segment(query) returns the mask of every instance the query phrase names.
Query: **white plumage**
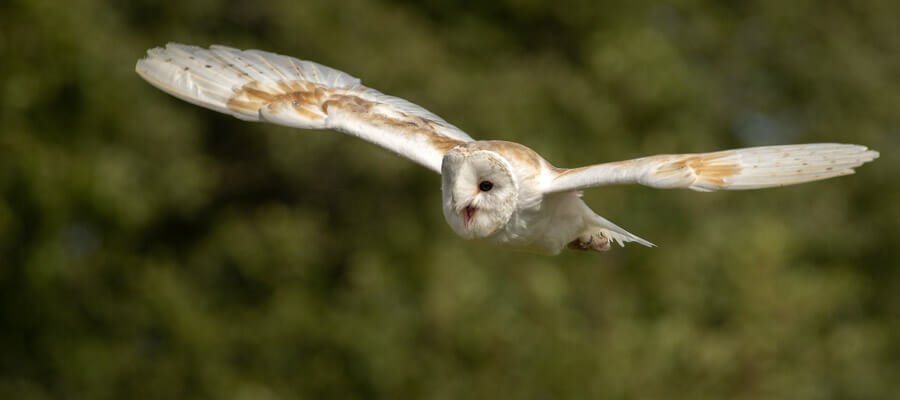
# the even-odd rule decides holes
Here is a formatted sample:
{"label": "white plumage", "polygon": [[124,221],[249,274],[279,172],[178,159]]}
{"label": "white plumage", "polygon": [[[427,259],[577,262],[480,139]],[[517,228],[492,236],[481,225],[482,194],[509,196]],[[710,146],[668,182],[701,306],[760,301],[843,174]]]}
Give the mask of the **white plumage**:
{"label": "white plumage", "polygon": [[817,143],[806,144],[757,147],[698,154],[661,155],[567,170],[548,185],[547,191],[562,191],[620,183],[637,183],[658,188],[687,188],[698,191],[754,189],[795,184],[830,178],[853,173],[853,169],[876,158],[878,153],[859,145]]}
{"label": "white plumage", "polygon": [[323,65],[263,51],[214,46],[208,49],[171,43],[164,48],[151,49],[135,66],[138,74],[153,85],[185,101],[245,120],[268,122],[305,129],[334,129],[373,143],[442,174],[443,209],[447,222],[456,233],[467,239],[486,239],[554,254],[566,247],[583,250],[608,251],[611,242],[635,242],[648,246],[654,246],[594,213],[580,198],[580,190],[603,185],[636,183],[657,188],[685,188],[700,191],[757,189],[795,184],[852,174],[857,167],[878,157],[878,153],[859,145],[824,143],[758,147],[706,153],[653,156],[570,169],[556,168],[531,149],[520,144],[501,141],[475,141],[463,131],[417,105],[364,86],[358,78]]}

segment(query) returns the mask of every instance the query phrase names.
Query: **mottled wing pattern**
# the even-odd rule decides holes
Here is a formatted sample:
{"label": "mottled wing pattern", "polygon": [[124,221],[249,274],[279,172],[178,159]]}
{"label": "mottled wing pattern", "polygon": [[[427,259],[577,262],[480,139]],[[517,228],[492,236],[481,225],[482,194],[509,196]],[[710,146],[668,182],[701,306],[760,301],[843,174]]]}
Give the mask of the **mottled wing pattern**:
{"label": "mottled wing pattern", "polygon": [[853,173],[855,168],[878,157],[879,153],[859,145],[824,143],[757,147],[698,154],[660,155],[571,169],[559,169],[555,177],[544,184],[544,193],[575,190],[604,185],[636,183],[657,188],[684,188],[700,191],[758,189],[804,183]]}
{"label": "mottled wing pattern", "polygon": [[381,93],[363,85],[360,80],[340,71],[312,62],[257,50],[240,50],[222,46],[213,46],[208,49],[171,43],[164,48],[155,48],[148,51],[148,56],[138,61],[136,72],[154,86],[183,100],[245,120],[270,122],[305,129],[334,129],[369,141],[439,172],[444,153],[460,143],[473,141],[467,134],[434,114],[408,101]]}

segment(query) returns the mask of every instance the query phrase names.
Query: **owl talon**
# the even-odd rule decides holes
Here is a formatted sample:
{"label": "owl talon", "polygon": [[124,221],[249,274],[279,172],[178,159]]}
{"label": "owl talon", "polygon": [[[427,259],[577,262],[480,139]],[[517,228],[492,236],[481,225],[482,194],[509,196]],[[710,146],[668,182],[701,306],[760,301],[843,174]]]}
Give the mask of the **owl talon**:
{"label": "owl talon", "polygon": [[601,252],[607,251],[611,249],[611,242],[609,238],[601,232],[597,234],[593,234],[582,236],[574,240],[567,245],[568,248],[576,250],[588,251],[591,250]]}

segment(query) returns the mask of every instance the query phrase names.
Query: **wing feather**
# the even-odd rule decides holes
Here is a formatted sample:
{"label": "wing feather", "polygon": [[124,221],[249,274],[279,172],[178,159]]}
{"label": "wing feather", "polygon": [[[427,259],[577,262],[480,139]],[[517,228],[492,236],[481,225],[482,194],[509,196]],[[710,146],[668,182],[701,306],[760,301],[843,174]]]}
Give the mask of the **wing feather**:
{"label": "wing feather", "polygon": [[363,85],[359,79],[338,70],[312,62],[258,50],[240,50],[215,44],[208,49],[169,42],[164,48],[149,49],[147,57],[137,61],[136,72],[154,86],[182,100],[245,120],[268,122],[305,129],[334,129],[376,144],[439,172],[443,154],[456,145],[473,140],[469,135],[430,112],[406,100],[384,94]]}
{"label": "wing feather", "polygon": [[636,183],[657,188],[684,188],[701,191],[754,189],[790,185],[825,179],[854,173],[854,169],[877,158],[880,154],[861,145],[825,143],[757,147],[698,154],[660,155],[571,169],[559,169],[556,175],[545,184],[544,192],[556,192],[582,189],[595,186],[631,183]]}

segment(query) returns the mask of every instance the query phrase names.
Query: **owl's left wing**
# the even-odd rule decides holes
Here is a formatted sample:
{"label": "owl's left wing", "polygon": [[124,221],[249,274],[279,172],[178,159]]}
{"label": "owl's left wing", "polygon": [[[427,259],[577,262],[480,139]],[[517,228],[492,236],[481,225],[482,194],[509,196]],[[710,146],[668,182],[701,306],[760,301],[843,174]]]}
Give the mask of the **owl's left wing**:
{"label": "owl's left wing", "polygon": [[473,140],[469,135],[430,112],[403,99],[386,95],[363,85],[360,80],[346,73],[312,62],[258,50],[240,50],[223,46],[213,46],[208,49],[180,44],[170,43],[165,47],[148,50],[148,56],[137,62],[136,72],[154,86],[185,101],[245,120],[266,122],[306,129],[334,129],[373,143],[414,161],[439,173],[444,153],[459,144]]}
{"label": "owl's left wing", "polygon": [[698,191],[733,190],[755,189],[790,185],[825,179],[854,173],[855,168],[878,157],[879,153],[860,145],[824,143],[755,147],[707,153],[671,155],[660,155],[571,169],[558,169],[553,177],[543,184],[544,193],[578,190],[594,186],[635,183],[657,188],[685,188]]}

